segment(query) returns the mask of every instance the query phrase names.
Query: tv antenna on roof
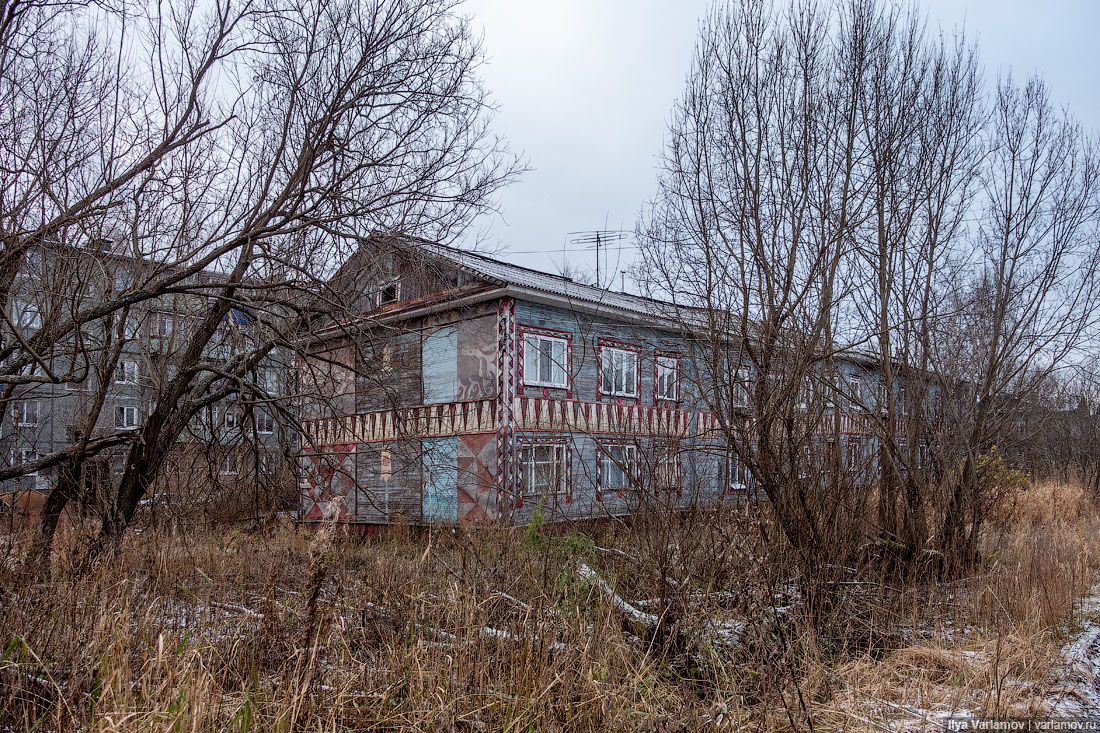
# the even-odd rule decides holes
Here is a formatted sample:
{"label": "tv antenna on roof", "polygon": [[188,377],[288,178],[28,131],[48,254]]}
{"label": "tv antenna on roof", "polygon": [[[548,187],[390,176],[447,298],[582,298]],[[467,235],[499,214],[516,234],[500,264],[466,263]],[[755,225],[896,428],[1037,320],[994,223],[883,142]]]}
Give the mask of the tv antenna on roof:
{"label": "tv antenna on roof", "polygon": [[596,287],[602,287],[600,280],[600,248],[610,243],[625,240],[630,236],[631,232],[627,230],[595,230],[593,231],[579,231],[566,233],[570,235],[577,235],[568,241],[572,244],[593,245],[596,253]]}

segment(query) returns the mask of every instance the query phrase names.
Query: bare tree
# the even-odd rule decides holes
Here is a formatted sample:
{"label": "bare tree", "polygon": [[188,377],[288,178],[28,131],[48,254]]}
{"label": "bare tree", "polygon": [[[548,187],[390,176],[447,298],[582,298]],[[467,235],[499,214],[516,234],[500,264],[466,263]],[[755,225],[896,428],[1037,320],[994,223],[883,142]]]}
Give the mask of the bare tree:
{"label": "bare tree", "polygon": [[818,369],[822,357],[834,348],[838,302],[843,294],[843,270],[857,225],[867,216],[867,184],[856,174],[866,152],[860,146],[858,81],[865,72],[865,29],[850,24],[840,36],[830,34],[831,13],[805,4],[783,12],[764,1],[718,9],[704,22],[686,92],[675,109],[658,197],[641,232],[647,279],[654,290],[672,297],[684,328],[698,339],[696,382],[715,413],[734,459],[746,463],[760,489],[773,503],[783,531],[811,569],[817,552],[840,527],[836,516],[845,500],[825,491],[811,478],[808,463],[820,460],[811,450],[811,438],[825,426],[829,376]]}
{"label": "bare tree", "polygon": [[978,537],[992,498],[983,488],[980,456],[1002,437],[1026,403],[1038,395],[1051,376],[1068,365],[1095,336],[1097,317],[1100,204],[1099,152],[1065,113],[1055,112],[1043,82],[1033,79],[1020,88],[1009,79],[997,85],[989,126],[978,225],[966,243],[973,248],[972,276],[953,292],[954,311],[937,322],[933,368],[944,394],[944,417],[957,441],[952,447],[961,466],[951,472],[938,537],[939,548],[948,556],[964,564],[976,558]]}
{"label": "bare tree", "polygon": [[[0,203],[6,260],[17,271],[37,247],[51,251],[41,264],[86,282],[77,259],[121,277],[99,297],[72,298],[54,307],[55,296],[39,292],[39,322],[30,330],[13,327],[0,355],[8,391],[81,381],[88,354],[103,347],[102,333],[128,309],[144,317],[171,299],[201,302],[174,336],[175,368],[148,397],[148,413],[135,425],[114,499],[108,504],[93,554],[119,538],[195,415],[221,400],[249,395],[289,421],[291,395],[274,395],[255,379],[265,361],[301,348],[319,306],[337,301],[325,283],[362,238],[375,231],[410,232],[444,240],[457,236],[476,213],[493,205],[493,193],[520,169],[488,127],[493,109],[476,74],[482,49],[450,0],[284,3],[260,0],[253,2],[161,6],[126,15],[77,5],[21,26],[40,52],[13,62],[24,73],[38,76],[51,104],[68,89],[81,104],[103,109],[94,127],[75,127],[87,110],[74,109],[69,129],[30,129],[31,140],[4,153],[9,167],[20,172]],[[69,71],[71,57],[89,58],[80,87],[43,65],[51,52],[54,65]],[[213,348],[242,319],[248,333],[229,350]],[[29,365],[56,362],[63,367],[38,377],[23,376]],[[41,465],[71,462],[75,451],[65,448],[39,460]],[[69,155],[59,164],[33,153],[41,147]],[[77,39],[52,51],[46,42],[68,31]],[[42,117],[45,101],[33,97],[20,102]],[[109,32],[81,32],[96,17]],[[18,98],[27,85],[6,85],[3,92]],[[68,358],[52,359],[60,345],[66,345]],[[15,127],[28,115],[8,120]]]}
{"label": "bare tree", "polygon": [[[983,93],[975,48],[962,40],[929,39],[916,12],[873,3],[795,4],[784,10],[763,2],[719,8],[704,22],[685,93],[675,108],[658,195],[641,227],[646,280],[681,307],[672,311],[699,341],[702,394],[709,395],[729,449],[745,462],[771,503],[785,535],[812,569],[821,552],[854,551],[857,523],[883,537],[894,556],[923,561],[931,550],[950,567],[974,561],[984,518],[998,491],[983,474],[984,457],[1051,377],[1076,358],[1095,330],[1097,212],[1096,151],[1069,118],[1053,111],[1041,82],[999,84],[992,96]],[[867,445],[842,435],[866,433],[877,454],[873,471],[855,470]],[[873,486],[840,479],[841,474],[873,476]]]}

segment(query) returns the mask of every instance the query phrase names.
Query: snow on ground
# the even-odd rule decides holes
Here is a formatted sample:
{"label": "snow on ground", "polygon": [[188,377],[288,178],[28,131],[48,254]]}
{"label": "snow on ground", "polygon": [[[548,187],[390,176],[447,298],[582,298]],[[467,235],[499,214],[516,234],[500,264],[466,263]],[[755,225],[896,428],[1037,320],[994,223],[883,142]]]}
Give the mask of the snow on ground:
{"label": "snow on ground", "polygon": [[1052,714],[1069,717],[1100,716],[1100,585],[1093,589],[1094,594],[1080,600],[1076,621],[1082,625],[1082,630],[1062,651],[1062,662],[1058,670],[1058,681],[1052,689],[1053,694],[1050,702]]}

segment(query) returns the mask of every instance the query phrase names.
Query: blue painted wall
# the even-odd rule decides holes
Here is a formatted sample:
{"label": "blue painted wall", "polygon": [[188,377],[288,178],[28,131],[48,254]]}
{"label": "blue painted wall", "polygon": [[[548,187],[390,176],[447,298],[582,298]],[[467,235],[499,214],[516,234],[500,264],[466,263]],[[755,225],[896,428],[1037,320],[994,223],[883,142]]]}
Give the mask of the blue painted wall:
{"label": "blue painted wall", "polygon": [[422,440],[423,518],[425,522],[446,522],[453,523],[457,521],[457,437],[426,438]]}
{"label": "blue painted wall", "polygon": [[456,328],[452,326],[440,328],[424,337],[422,349],[422,375],[424,404],[430,404],[456,401],[458,381],[458,337]]}

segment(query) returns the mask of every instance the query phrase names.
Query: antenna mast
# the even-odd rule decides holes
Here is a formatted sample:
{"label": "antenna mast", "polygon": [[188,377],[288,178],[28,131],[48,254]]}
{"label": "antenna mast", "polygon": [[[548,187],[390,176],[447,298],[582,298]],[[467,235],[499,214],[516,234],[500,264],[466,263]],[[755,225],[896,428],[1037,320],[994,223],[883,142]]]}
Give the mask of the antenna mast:
{"label": "antenna mast", "polygon": [[617,242],[627,239],[631,233],[627,230],[595,230],[591,231],[583,231],[569,232],[568,235],[576,235],[568,241],[572,244],[591,245],[588,249],[595,249],[596,255],[596,287],[602,287],[600,279],[600,248],[612,242]]}

